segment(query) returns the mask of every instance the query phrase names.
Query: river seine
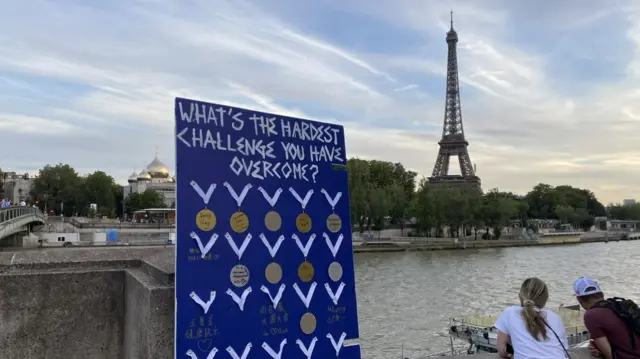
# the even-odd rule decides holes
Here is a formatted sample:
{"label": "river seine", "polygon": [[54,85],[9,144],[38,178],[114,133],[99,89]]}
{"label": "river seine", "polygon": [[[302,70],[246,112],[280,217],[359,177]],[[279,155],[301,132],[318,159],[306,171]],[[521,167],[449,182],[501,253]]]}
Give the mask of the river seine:
{"label": "river seine", "polygon": [[447,251],[378,253],[359,253],[355,255],[361,345],[364,359],[397,359],[403,352],[405,358],[416,359],[430,354],[449,350],[450,344],[447,333],[449,317],[474,314],[499,314],[506,306],[518,303],[518,287],[526,277],[535,276],[544,280],[550,288],[550,299],[547,307],[575,304],[571,286],[574,279],[583,275],[598,279],[607,296],[621,296],[636,300],[640,298],[640,277],[637,272],[640,267],[640,241],[571,245]]}

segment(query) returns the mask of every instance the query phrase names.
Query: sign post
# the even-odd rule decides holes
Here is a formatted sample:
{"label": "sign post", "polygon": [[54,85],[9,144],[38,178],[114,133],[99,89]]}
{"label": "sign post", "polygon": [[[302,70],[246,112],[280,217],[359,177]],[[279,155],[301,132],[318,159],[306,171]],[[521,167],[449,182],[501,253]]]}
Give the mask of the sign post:
{"label": "sign post", "polygon": [[234,359],[326,359],[331,358],[360,359],[359,337],[344,135],[343,126],[305,120],[221,105],[177,98],[175,103],[177,199],[175,356],[197,359],[229,358]]}

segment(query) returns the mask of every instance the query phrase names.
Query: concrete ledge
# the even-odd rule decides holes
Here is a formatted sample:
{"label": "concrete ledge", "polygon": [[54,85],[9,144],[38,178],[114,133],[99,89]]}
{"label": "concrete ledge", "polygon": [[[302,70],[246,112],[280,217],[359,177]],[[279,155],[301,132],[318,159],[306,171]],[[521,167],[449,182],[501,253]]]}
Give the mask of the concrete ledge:
{"label": "concrete ledge", "polygon": [[174,271],[174,247],[134,247],[94,248],[52,248],[0,253],[0,351],[2,358],[39,359],[43,358],[60,359],[173,359],[174,297],[173,281]]}
{"label": "concrete ledge", "polygon": [[54,272],[27,274],[0,274],[0,352],[3,358],[75,358],[109,359],[122,357],[122,342],[124,335],[123,319],[124,315],[124,278],[122,270],[104,270],[96,271]]}
{"label": "concrete ledge", "polygon": [[[433,358],[443,358],[441,359],[451,358],[477,359],[499,358],[501,357],[496,354],[479,354],[475,355],[455,356],[443,356],[422,358],[422,359]],[[584,359],[593,358],[587,348],[578,348],[574,349],[570,349],[569,352],[571,356],[571,359]]]}
{"label": "concrete ledge", "polygon": [[127,269],[125,276],[125,316],[124,359],[162,358],[173,358],[174,317],[174,288],[165,284],[140,269]]}

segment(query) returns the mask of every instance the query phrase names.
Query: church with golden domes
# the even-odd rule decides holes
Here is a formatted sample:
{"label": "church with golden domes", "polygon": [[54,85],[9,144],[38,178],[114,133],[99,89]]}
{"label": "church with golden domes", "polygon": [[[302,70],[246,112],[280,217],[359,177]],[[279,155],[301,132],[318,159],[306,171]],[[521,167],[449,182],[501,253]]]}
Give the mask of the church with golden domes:
{"label": "church with golden domes", "polygon": [[125,200],[131,193],[142,193],[148,189],[152,189],[163,195],[165,203],[168,207],[175,205],[176,193],[176,189],[175,176],[171,177],[169,169],[158,157],[157,153],[152,162],[144,169],[139,173],[133,172],[128,179],[128,185],[123,186],[123,196]]}

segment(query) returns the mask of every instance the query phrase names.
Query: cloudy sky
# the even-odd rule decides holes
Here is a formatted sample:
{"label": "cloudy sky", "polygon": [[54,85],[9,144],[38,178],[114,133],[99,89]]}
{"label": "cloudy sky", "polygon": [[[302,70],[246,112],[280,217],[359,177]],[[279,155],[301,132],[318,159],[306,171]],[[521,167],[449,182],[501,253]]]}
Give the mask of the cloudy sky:
{"label": "cloudy sky", "polygon": [[0,167],[5,170],[36,171],[46,163],[70,163],[83,174],[101,168],[123,182],[135,167],[139,170],[152,160],[157,145],[161,159],[174,166],[173,97],[182,96],[342,123],[346,127],[348,155],[399,162],[423,175],[431,174],[443,120],[446,58],[445,36],[452,7],[460,40],[458,49],[464,123],[470,154],[485,189],[496,187],[525,194],[535,183],[568,184],[592,189],[605,203],[640,197],[640,3],[635,0],[548,0],[512,1],[378,0],[320,1],[166,0],[88,1],[72,0],[5,1],[0,16],[0,124],[2,161]]}

